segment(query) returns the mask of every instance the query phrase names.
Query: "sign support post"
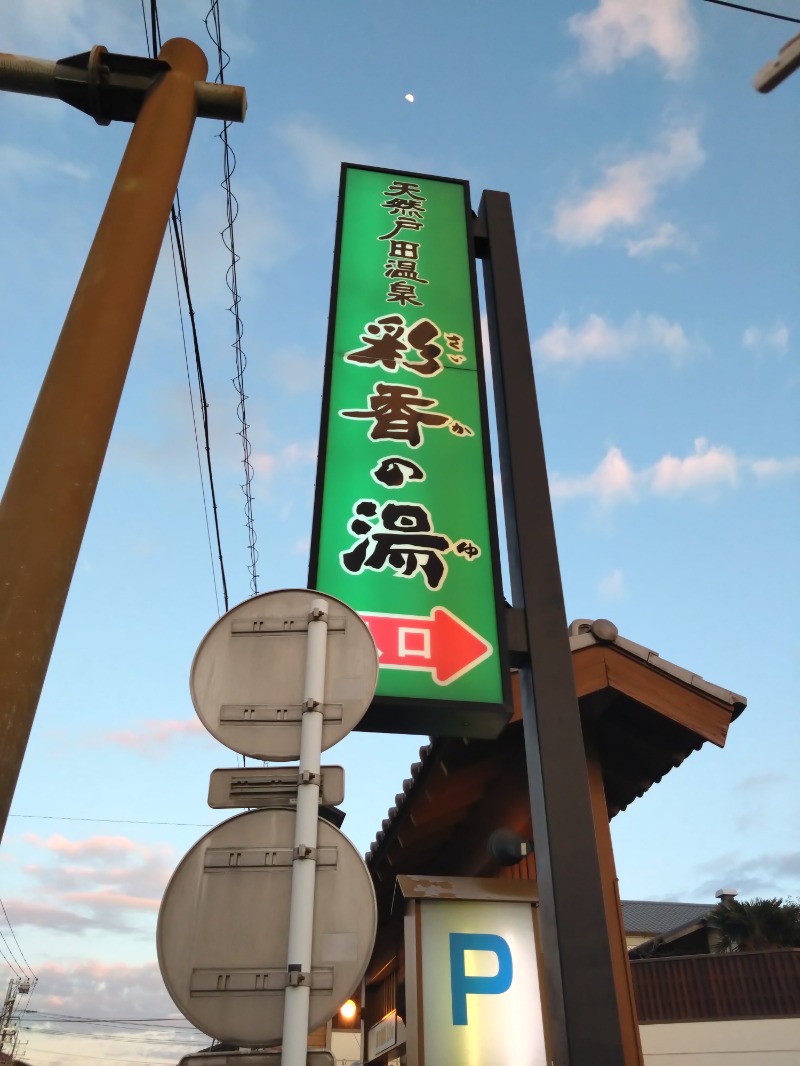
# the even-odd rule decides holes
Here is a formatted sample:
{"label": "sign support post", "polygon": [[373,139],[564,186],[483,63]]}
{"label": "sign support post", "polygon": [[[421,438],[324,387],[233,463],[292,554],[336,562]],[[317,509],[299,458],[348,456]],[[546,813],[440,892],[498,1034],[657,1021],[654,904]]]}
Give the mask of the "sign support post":
{"label": "sign support post", "polygon": [[513,605],[524,610],[527,662],[520,672],[525,743],[540,900],[541,930],[550,1015],[553,1061],[558,1066],[627,1066],[615,987],[581,725],[575,687],[522,288],[510,201],[507,193],[487,191],[482,196],[476,230],[478,253],[484,257],[484,274]]}
{"label": "sign support post", "polygon": [[288,981],[284,1001],[284,1021],[281,1066],[305,1066],[307,1049],[316,866],[317,828],[319,809],[319,789],[325,683],[328,604],[325,599],[315,598],[310,603],[304,689],[304,703],[301,725],[299,770],[290,904],[287,961]]}

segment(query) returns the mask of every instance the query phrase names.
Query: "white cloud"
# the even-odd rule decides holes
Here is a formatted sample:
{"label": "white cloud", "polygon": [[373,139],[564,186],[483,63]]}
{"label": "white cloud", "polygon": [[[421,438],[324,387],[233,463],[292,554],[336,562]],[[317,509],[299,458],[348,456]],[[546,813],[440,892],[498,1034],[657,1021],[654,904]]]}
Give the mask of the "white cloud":
{"label": "white cloud", "polygon": [[321,194],[338,189],[341,162],[364,163],[375,162],[371,151],[324,128],[309,116],[290,120],[277,127],[276,132],[294,154],[312,191]]}
{"label": "white cloud", "polygon": [[315,463],[317,458],[317,443],[310,441],[303,442],[290,442],[279,451],[274,453],[262,452],[254,452],[251,456],[251,462],[256,472],[267,479],[271,479],[277,471]]}
{"label": "white cloud", "polygon": [[695,252],[697,246],[672,223],[661,223],[654,232],[639,239],[626,239],[625,244],[629,256],[635,258],[648,258],[660,252],[668,250]]}
{"label": "white cloud", "polygon": [[574,15],[568,21],[569,32],[578,39],[581,47],[581,65],[590,72],[609,74],[625,61],[650,53],[659,59],[671,77],[684,73],[698,54],[698,31],[687,0],[657,0],[643,3],[639,0],[600,0],[592,11]]}
{"label": "white cloud", "polygon": [[642,474],[653,493],[659,495],[676,495],[699,488],[708,488],[720,484],[737,485],[739,461],[731,450],[725,447],[710,447],[706,438],[696,438],[694,446],[694,452],[683,459],[666,455]]}
{"label": "white cloud", "polygon": [[579,246],[600,243],[609,232],[638,225],[645,220],[663,187],[671,182],[686,178],[703,164],[705,157],[696,127],[686,125],[669,130],[663,137],[660,147],[639,153],[605,167],[602,179],[594,188],[572,200],[564,199],[556,206],[553,233],[560,242]]}
{"label": "white cloud", "polygon": [[618,599],[625,595],[624,575],[622,569],[617,569],[601,578],[598,584],[598,591],[600,595],[607,599]]}
{"label": "white cloud", "polygon": [[[238,269],[239,292],[244,297],[263,299],[263,272],[268,271],[292,256],[299,247],[298,239],[288,220],[288,212],[275,191],[259,178],[243,178],[236,174],[235,193],[238,204],[238,215],[234,224],[236,251],[242,261]],[[184,223],[191,281],[195,303],[228,307],[232,298],[225,284],[226,272],[230,267],[231,257],[220,236],[220,228],[225,212],[224,193],[212,187],[193,202],[184,207]],[[245,353],[252,341],[245,331],[244,344]],[[246,332],[247,312],[244,303],[242,310]]]}
{"label": "white cloud", "polygon": [[37,860],[26,864],[23,870],[32,887],[24,896],[5,900],[15,926],[30,926],[80,935],[98,930],[122,932],[139,930],[155,913],[174,864],[173,850],[165,845],[150,846],[123,836],[97,836],[82,840],[73,840],[57,834],[45,839],[35,834],[25,834],[25,842],[38,851]]}
{"label": "white cloud", "polygon": [[158,719],[145,720],[134,728],[112,731],[99,735],[93,743],[114,745],[153,758],[161,758],[170,753],[175,742],[185,743],[187,738],[196,737],[205,739],[208,735],[198,718],[182,720]]}
{"label": "white cloud", "polygon": [[751,326],[745,330],[742,339],[742,343],[745,348],[758,353],[774,352],[780,354],[785,353],[788,347],[790,333],[788,328],[781,320],[777,320],[771,327],[763,328]]}
{"label": "white cloud", "polygon": [[746,476],[761,482],[800,474],[800,457],[753,459],[738,457],[731,448],[721,445],[710,445],[707,439],[700,437],[695,440],[692,452],[683,458],[668,454],[637,472],[618,447],[611,447],[598,465],[590,474],[570,477],[555,474],[550,478],[551,493],[555,501],[582,497],[596,500],[603,506],[610,506],[625,500],[634,501],[648,496],[676,497],[691,493],[707,498],[721,488],[736,488]]}
{"label": "white cloud", "polygon": [[533,352],[543,360],[552,363],[571,364],[624,358],[635,352],[658,351],[674,358],[685,357],[693,347],[681,325],[656,314],[643,315],[637,311],[617,327],[597,314],[590,314],[582,325],[572,328],[562,314],[555,324],[533,343]]}
{"label": "white cloud", "polygon": [[10,144],[0,144],[0,174],[5,180],[14,179],[32,180],[41,177],[50,177],[54,172],[83,181],[88,180],[91,175],[90,171],[67,160],[61,159],[46,152],[35,152]]}
{"label": "white cloud", "polygon": [[323,374],[323,363],[321,357],[312,357],[296,346],[287,346],[270,353],[269,364],[270,380],[275,381],[289,393],[295,395],[311,391],[320,391]]}
{"label": "white cloud", "polygon": [[793,456],[782,459],[770,458],[753,461],[752,466],[753,473],[760,480],[767,480],[790,476],[800,473],[800,456]]}
{"label": "white cloud", "polygon": [[564,499],[587,496],[597,498],[602,504],[609,505],[626,498],[633,499],[635,495],[636,474],[618,447],[612,447],[598,466],[591,474],[573,478],[556,477],[551,478],[551,491],[554,499]]}

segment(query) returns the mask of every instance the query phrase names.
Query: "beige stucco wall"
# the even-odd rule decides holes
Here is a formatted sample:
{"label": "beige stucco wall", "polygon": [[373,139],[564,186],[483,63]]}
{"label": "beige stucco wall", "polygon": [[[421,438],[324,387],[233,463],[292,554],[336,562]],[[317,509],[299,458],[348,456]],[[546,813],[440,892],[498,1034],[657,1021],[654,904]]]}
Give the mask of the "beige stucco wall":
{"label": "beige stucco wall", "polygon": [[626,945],[628,949],[635,947],[651,938],[650,936],[638,934],[626,934]]}
{"label": "beige stucco wall", "polygon": [[654,1024],[640,1025],[641,1042],[646,1066],[798,1066],[800,1062],[800,1018],[784,1019]]}

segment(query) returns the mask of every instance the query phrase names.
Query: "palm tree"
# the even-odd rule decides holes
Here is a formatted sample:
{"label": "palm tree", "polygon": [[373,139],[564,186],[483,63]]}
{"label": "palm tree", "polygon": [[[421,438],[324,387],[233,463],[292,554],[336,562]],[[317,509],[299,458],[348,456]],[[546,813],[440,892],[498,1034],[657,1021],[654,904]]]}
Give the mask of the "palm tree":
{"label": "palm tree", "polygon": [[756,899],[740,902],[734,900],[717,906],[709,914],[706,919],[709,928],[717,933],[717,941],[714,950],[718,952],[741,952],[771,950],[800,947],[800,903],[789,899],[785,903],[782,898]]}

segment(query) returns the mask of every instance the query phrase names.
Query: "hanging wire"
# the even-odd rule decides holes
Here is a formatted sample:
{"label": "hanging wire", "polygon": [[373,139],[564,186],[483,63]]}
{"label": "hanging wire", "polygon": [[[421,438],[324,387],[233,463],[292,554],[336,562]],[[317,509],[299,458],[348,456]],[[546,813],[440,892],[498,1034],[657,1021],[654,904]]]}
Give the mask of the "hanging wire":
{"label": "hanging wire", "polygon": [[[36,980],[36,976],[34,970],[30,965],[20,945],[12,926],[2,899],[0,897],[0,905],[11,935],[18,949],[24,963],[32,977]],[[13,952],[9,943],[3,938],[13,957]],[[18,961],[14,955],[15,961]]]}
{"label": "hanging wire", "polygon": [[[183,312],[175,255],[177,250],[192,335],[201,412],[209,489],[213,514],[224,606],[227,612],[229,601],[222,549],[211,455],[208,415],[208,406],[193,303],[191,293],[181,213],[179,193],[176,193],[175,202],[171,208],[169,228],[185,362],[189,384],[190,401],[203,500],[204,513],[212,567],[212,575],[217,609],[219,614],[219,598],[216,574],[213,559],[205,486],[200,458],[195,406],[189,370]],[[161,38],[157,0],[150,0],[150,25],[149,29],[143,0],[141,0],[142,10],[148,54],[156,55],[161,47]]]}
{"label": "hanging wire", "polygon": [[[256,535],[253,514],[252,480],[254,472],[251,460],[252,449],[248,434],[246,406],[247,396],[244,389],[244,372],[248,363],[242,347],[243,326],[240,315],[240,297],[238,289],[237,266],[240,258],[235,249],[234,223],[239,213],[239,203],[231,189],[231,178],[236,167],[236,158],[227,138],[230,122],[225,121],[218,136],[223,146],[223,180],[220,184],[225,193],[227,223],[220,235],[232,261],[226,272],[226,282],[231,295],[229,310],[234,319],[235,340],[232,344],[235,356],[235,375],[232,380],[238,395],[237,412],[240,424],[239,436],[242,443],[243,483],[241,487],[245,498],[245,523],[248,541],[250,584],[252,594],[257,595],[258,585]],[[218,69],[215,82],[224,85],[224,71],[230,61],[230,56],[222,45],[220,10],[218,0],[211,0],[209,10],[204,20],[207,32],[217,51]]]}
{"label": "hanging wire", "polygon": [[704,0],[706,2],[733,9],[774,19],[800,24],[800,18],[798,18],[744,5],[727,0]]}
{"label": "hanging wire", "polygon": [[180,211],[180,197],[176,195],[177,212],[174,205],[171,209],[171,224],[179,259],[191,328],[194,350],[203,428],[207,470],[217,544],[220,573],[225,611],[229,609],[228,591],[222,552],[218,510],[214,485],[210,445],[208,415],[208,407],[193,305],[191,295]]}
{"label": "hanging wire", "polygon": [[[178,303],[184,359],[188,385],[196,454],[200,479],[208,547],[209,551],[216,606],[219,616],[219,597],[215,567],[214,563],[205,486],[205,480],[203,475],[197,427],[197,422],[189,364],[182,304],[175,252],[175,242],[171,225],[169,229],[172,261]],[[207,420],[206,405],[203,409],[204,413],[204,428]],[[197,353],[195,366],[199,365]],[[204,397],[204,388],[200,396]],[[207,451],[207,461],[210,456]]]}

